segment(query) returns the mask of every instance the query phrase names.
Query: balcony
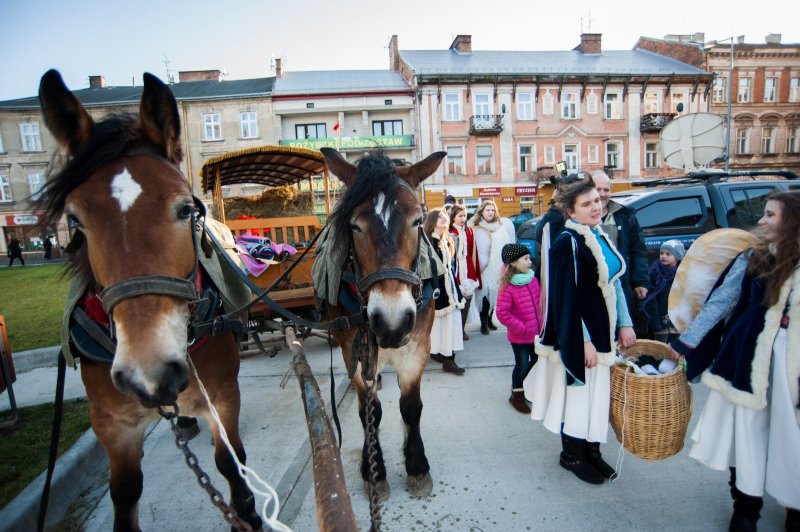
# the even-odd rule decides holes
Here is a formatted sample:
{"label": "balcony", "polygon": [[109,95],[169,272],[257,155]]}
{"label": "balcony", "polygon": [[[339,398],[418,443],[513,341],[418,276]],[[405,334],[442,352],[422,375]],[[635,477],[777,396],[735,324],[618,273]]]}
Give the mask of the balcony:
{"label": "balcony", "polygon": [[672,120],[677,116],[675,113],[650,113],[642,116],[640,124],[640,132],[659,132]]}
{"label": "balcony", "polygon": [[470,117],[469,126],[469,135],[484,136],[498,135],[502,130],[502,115],[475,115]]}

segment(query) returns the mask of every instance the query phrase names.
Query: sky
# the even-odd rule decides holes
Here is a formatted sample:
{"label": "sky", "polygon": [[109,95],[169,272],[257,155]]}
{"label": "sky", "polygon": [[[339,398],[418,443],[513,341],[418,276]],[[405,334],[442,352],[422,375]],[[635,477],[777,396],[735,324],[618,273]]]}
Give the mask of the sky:
{"label": "sky", "polygon": [[630,50],[640,36],[660,38],[670,33],[691,34],[704,31],[706,41],[744,35],[747,43],[763,43],[767,33],[781,33],[783,43],[800,43],[800,3],[795,0],[775,0],[766,4],[769,8],[744,11],[733,8],[733,3],[674,0],[670,2],[591,1],[547,2],[540,0],[404,0],[397,2],[382,0],[107,0],[0,0],[0,49],[2,53],[0,80],[0,100],[35,96],[40,76],[50,68],[58,68],[71,90],[87,88],[89,75],[104,75],[107,85],[141,85],[145,70],[167,81],[168,68],[177,81],[177,71],[219,69],[225,73],[224,79],[246,79],[272,76],[271,57],[282,57],[286,71],[388,69],[388,39],[396,33],[401,50],[446,50],[457,34],[471,34],[473,50],[570,50],[579,43],[582,31],[602,34],[603,50]]}

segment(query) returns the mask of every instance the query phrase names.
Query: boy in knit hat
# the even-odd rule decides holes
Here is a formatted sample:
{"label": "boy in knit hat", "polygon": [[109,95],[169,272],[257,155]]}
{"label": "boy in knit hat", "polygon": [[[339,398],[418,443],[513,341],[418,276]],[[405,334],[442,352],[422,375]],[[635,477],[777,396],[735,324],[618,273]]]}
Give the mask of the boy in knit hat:
{"label": "boy in knit hat", "polygon": [[648,321],[648,329],[653,332],[655,340],[667,343],[678,337],[678,333],[671,321],[668,314],[668,303],[669,293],[679,264],[685,255],[685,248],[681,241],[673,239],[665,242],[661,245],[659,260],[653,262],[649,271],[650,284],[646,298],[642,302],[640,307]]}

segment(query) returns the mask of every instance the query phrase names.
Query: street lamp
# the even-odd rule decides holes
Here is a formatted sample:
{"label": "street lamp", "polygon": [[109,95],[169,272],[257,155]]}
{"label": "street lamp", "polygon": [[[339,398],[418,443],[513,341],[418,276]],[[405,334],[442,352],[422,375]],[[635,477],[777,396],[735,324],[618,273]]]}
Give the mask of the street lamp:
{"label": "street lamp", "polygon": [[716,45],[723,42],[730,41],[730,57],[729,66],[728,87],[726,137],[725,171],[729,171],[729,165],[731,156],[730,145],[730,140],[732,116],[733,79],[734,53],[734,45],[735,43],[733,35],[731,37],[723,39],[709,41],[703,45],[704,50],[708,51]]}

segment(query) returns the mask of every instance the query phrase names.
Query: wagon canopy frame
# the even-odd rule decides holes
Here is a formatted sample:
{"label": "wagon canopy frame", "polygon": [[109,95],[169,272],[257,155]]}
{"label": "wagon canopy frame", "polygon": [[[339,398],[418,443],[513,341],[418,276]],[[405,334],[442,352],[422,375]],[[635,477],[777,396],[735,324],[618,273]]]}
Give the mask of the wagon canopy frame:
{"label": "wagon canopy frame", "polygon": [[265,145],[257,147],[234,151],[208,159],[204,164],[200,172],[204,192],[212,191],[212,196],[219,210],[220,220],[225,224],[225,215],[221,187],[236,184],[256,184],[273,187],[297,184],[306,179],[313,191],[313,176],[324,175],[326,215],[330,213],[329,177],[321,152],[304,148],[272,145]]}

